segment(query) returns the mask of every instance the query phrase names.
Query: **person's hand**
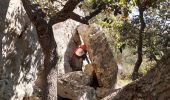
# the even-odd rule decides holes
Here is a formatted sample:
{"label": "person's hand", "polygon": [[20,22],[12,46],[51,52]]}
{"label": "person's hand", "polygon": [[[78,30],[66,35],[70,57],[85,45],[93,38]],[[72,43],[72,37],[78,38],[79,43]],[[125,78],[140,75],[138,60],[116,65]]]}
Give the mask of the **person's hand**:
{"label": "person's hand", "polygon": [[83,49],[82,48],[78,48],[75,52],[76,55],[79,56],[83,56],[85,53]]}

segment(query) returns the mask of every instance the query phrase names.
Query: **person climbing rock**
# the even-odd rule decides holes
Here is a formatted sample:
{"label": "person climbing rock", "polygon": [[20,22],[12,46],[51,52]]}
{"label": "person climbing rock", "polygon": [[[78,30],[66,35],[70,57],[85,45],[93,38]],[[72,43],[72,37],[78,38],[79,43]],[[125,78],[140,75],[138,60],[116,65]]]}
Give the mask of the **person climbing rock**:
{"label": "person climbing rock", "polygon": [[82,69],[83,64],[83,60],[85,60],[86,59],[89,64],[89,61],[88,61],[86,53],[87,53],[86,46],[87,45],[79,45],[79,47],[74,49],[73,50],[73,54],[71,58],[69,64],[70,62],[70,67],[71,67],[73,71],[81,71]]}

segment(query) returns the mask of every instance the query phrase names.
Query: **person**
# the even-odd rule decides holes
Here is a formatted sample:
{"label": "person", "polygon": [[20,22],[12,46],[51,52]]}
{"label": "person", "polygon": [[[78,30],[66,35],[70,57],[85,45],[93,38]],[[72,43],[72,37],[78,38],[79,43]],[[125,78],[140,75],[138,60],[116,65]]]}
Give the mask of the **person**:
{"label": "person", "polygon": [[69,64],[70,62],[70,67],[71,67],[73,71],[81,71],[82,69],[83,64],[83,60],[85,60],[86,59],[89,64],[89,62],[86,54],[87,52],[86,45],[79,45],[79,47],[74,49],[73,50],[73,54],[71,58]]}
{"label": "person", "polygon": [[86,46],[87,45],[80,45],[78,48],[74,49],[73,54],[77,56],[78,57],[82,57],[87,53]]}

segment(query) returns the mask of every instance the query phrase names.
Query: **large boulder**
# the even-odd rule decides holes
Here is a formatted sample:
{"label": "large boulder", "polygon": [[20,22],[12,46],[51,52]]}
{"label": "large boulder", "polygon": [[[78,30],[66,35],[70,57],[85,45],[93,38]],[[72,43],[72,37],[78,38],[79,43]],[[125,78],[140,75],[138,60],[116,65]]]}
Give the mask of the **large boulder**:
{"label": "large boulder", "polygon": [[57,80],[58,89],[57,87],[58,94],[60,97],[67,98],[73,100],[96,100],[96,95],[95,91],[93,87],[90,87],[90,84],[91,86],[93,79],[92,81],[92,77],[86,74],[81,71],[77,71],[73,72],[67,73],[63,75],[58,77],[58,82]]}
{"label": "large boulder", "polygon": [[[160,61],[158,61],[156,65],[151,70],[147,72],[147,74],[138,80],[135,81],[129,84],[124,87],[114,95],[114,93],[103,99],[101,100],[169,100],[170,96],[170,51],[167,51],[167,54],[166,54],[162,57]],[[107,99],[108,98],[110,99]]]}
{"label": "large boulder", "polygon": [[[8,99],[17,100],[23,100],[23,98],[32,97],[32,95],[39,96],[41,95],[41,89],[43,88],[44,78],[43,68],[44,59],[44,55],[41,47],[38,41],[37,33],[36,32],[35,27],[30,21],[23,7],[21,0],[0,0],[1,15],[0,20],[0,30],[1,34],[0,35],[2,42],[2,59],[0,63],[0,100]],[[48,78],[50,83],[49,88],[49,93],[52,94],[53,99],[56,100],[57,98],[57,84],[56,82],[57,78],[57,74],[63,74],[72,71],[69,65],[69,60],[72,53],[72,49],[76,47],[81,43],[78,35],[74,32],[75,28],[79,25],[79,23],[70,19],[69,20],[54,25],[53,28],[55,40],[57,43],[57,50],[59,58],[58,62],[55,68],[51,72]],[[60,10],[63,6],[61,6],[65,4],[66,0],[60,0],[63,4],[56,2],[57,7],[56,8]],[[73,11],[83,16],[83,13],[78,7]],[[82,64],[82,61],[76,63]],[[41,0],[39,1],[45,1]]]}
{"label": "large boulder", "polygon": [[[58,57],[59,58],[56,67],[53,69],[52,69],[48,77],[49,86],[49,94],[51,94],[50,99],[55,100],[57,99],[57,83],[56,81],[58,77],[58,75],[62,75],[73,71],[73,69],[72,67],[80,67],[84,64],[82,63],[87,63],[82,61],[84,60],[75,59],[77,58],[74,59],[75,63],[76,66],[71,66],[70,63],[70,62],[72,58],[73,53],[73,49],[77,48],[81,43],[82,42],[79,37],[79,34],[75,30],[78,25],[80,25],[80,23],[75,21],[71,19],[69,19],[63,22],[58,23],[54,25],[53,26],[53,31],[55,40],[57,45],[57,49]],[[79,15],[83,15],[83,13],[78,7],[73,11],[75,12],[79,14]],[[61,0],[61,3],[62,1],[64,5],[65,4],[65,0]],[[61,4],[60,5],[61,7]]]}
{"label": "large boulder", "polygon": [[[99,87],[106,88],[114,88],[115,82],[116,84],[118,68],[116,62],[115,62],[113,54],[111,49],[110,48],[106,38],[105,34],[100,31],[96,30],[93,28],[87,25],[80,25],[77,29],[79,34],[86,45],[90,60],[91,60],[91,64],[86,67],[85,67],[85,71],[91,71],[94,70],[94,74],[96,75],[99,86]],[[91,70],[86,69],[87,68],[91,68]],[[91,72],[87,72],[89,73]]]}
{"label": "large boulder", "polygon": [[0,86],[1,90],[0,95],[0,100],[22,100],[26,96],[30,96],[33,94],[36,78],[37,80],[37,73],[43,68],[43,64],[44,56],[38,40],[35,28],[31,23],[22,5],[21,0],[4,0],[6,1],[1,0],[0,2],[1,12],[2,20],[0,17],[0,25],[3,25],[0,27],[0,31],[2,34],[2,63],[0,68],[1,70]]}

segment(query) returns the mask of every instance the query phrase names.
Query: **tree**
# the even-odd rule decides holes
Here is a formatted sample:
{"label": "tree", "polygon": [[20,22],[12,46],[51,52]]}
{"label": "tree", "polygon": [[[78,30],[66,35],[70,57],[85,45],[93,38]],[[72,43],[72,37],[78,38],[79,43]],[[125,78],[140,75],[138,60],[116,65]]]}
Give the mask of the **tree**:
{"label": "tree", "polygon": [[[147,29],[152,30],[151,26],[158,27],[160,26],[161,27],[163,26],[164,28],[162,29],[160,28],[158,29],[163,31],[159,32],[155,32],[157,34],[154,36],[155,37],[160,35],[156,35],[159,34],[164,34],[165,30],[167,31],[167,30],[166,26],[167,27],[165,23],[166,23],[166,20],[161,20],[161,17],[159,17],[159,20],[164,21],[161,23],[160,21],[159,24],[161,25],[155,25],[154,22],[150,21],[148,21],[148,19],[152,19],[147,17],[151,15],[149,14],[145,14],[145,17],[144,15],[144,11],[148,11],[150,7],[150,9],[155,9],[157,6],[159,9],[158,3],[159,5],[161,1],[157,0],[159,1],[146,1],[148,0],[141,2],[143,1],[137,0],[137,5],[139,9],[139,19],[141,24],[140,25],[138,40],[137,50],[138,56],[137,60],[135,64],[133,73],[132,74],[132,80],[134,80],[138,78],[138,71],[140,66],[142,62],[142,59],[143,51],[145,51],[141,48],[146,47],[150,50],[147,51],[150,53],[150,57],[154,59],[155,61],[159,61],[158,60],[155,55],[154,53],[155,49],[155,48],[153,47],[157,45],[151,44],[151,41],[154,41],[154,40],[151,39],[151,37],[145,29],[145,28],[147,24]],[[146,40],[146,37],[149,37],[149,39],[144,45],[144,40]],[[164,1],[165,5],[164,3],[163,6],[164,4],[165,8],[167,3],[165,3],[167,1]],[[164,23],[165,26],[164,26],[160,24]],[[159,43],[157,44],[161,45],[163,44]],[[158,18],[157,20],[155,20],[157,23]],[[166,40],[165,38],[162,40]],[[155,17],[153,16],[152,16],[153,18]],[[166,17],[166,12],[165,15]],[[156,41],[158,40],[155,40],[155,42]],[[150,46],[145,46],[148,45]],[[155,31],[151,31],[153,32]]]}
{"label": "tree", "polygon": [[62,22],[68,19],[72,19],[84,24],[88,24],[88,21],[93,17],[100,13],[102,10],[106,8],[106,3],[102,2],[96,9],[87,16],[85,17],[80,16],[77,14],[73,12],[73,11],[79,3],[83,1],[84,0],[68,0],[64,6],[61,10],[52,15],[48,15],[46,11],[45,13],[39,4],[36,4],[30,0],[22,0],[23,5],[29,18],[31,21],[35,26],[37,32],[38,38],[38,40],[42,48],[43,52],[45,56],[44,63],[44,70],[43,70],[45,74],[43,78],[43,90],[42,88],[43,93],[42,95],[44,100],[51,96],[49,95],[48,94],[48,79],[47,79],[49,72],[50,74],[51,69],[55,67],[58,59],[57,53],[56,51],[57,45],[55,42],[55,40],[53,34],[52,26],[57,23]]}
{"label": "tree", "polygon": [[27,0],[22,0],[22,2],[28,16],[33,24],[35,25],[38,37],[38,39],[43,50],[44,56],[45,54],[44,65],[44,72],[45,74],[43,78],[44,82],[43,87],[44,87],[42,91],[43,91],[43,95],[42,95],[44,100],[48,99],[47,98],[48,90],[48,82],[47,77],[51,69],[56,66],[57,60],[57,54],[56,49],[57,45],[55,42],[53,34],[52,26],[53,24],[61,22],[66,20],[69,18],[76,19],[85,22],[79,16],[72,12],[75,8],[78,3],[82,1],[80,0],[70,0],[66,3],[64,7],[60,12],[56,13],[56,15],[52,16],[48,22],[46,18],[45,19],[46,15],[37,4],[33,4],[31,1]]}
{"label": "tree", "polygon": [[143,33],[146,26],[145,23],[143,14],[145,10],[142,5],[140,1],[141,0],[137,0],[137,4],[139,9],[139,17],[141,25],[140,28],[138,35],[139,35],[138,38],[138,42],[137,49],[138,57],[134,67],[134,70],[132,74],[132,80],[133,80],[137,79],[138,75],[138,71],[140,66],[142,62],[142,54],[143,40]]}
{"label": "tree", "polygon": [[[44,11],[45,7],[43,10],[42,8],[39,4],[31,2],[31,0],[22,0],[22,2],[27,14],[29,17],[32,23],[35,25],[38,37],[38,39],[43,50],[44,56],[45,54],[44,65],[44,71],[45,75],[44,76],[44,80],[43,99],[46,99],[48,96],[48,81],[47,77],[51,69],[56,66],[57,60],[58,60],[56,51],[57,45],[55,42],[52,29],[52,26],[57,23],[62,22],[68,19],[72,19],[81,23],[85,24],[89,24],[89,20],[96,16],[97,15],[102,12],[110,12],[108,13],[114,12],[114,15],[122,14],[121,7],[120,5],[126,5],[130,1],[128,0],[114,0],[116,1],[110,0],[89,0],[91,5],[90,4],[91,7],[90,12],[88,12],[87,16],[83,17],[73,12],[74,9],[78,6],[80,2],[85,1],[83,0],[68,0],[60,11],[56,12],[53,12],[53,14],[49,14],[49,13]],[[138,57],[137,62],[136,62],[133,74],[133,79],[136,79],[138,75],[138,70],[141,64],[142,60],[143,37],[145,26],[144,16],[143,15],[145,10],[149,7],[156,4],[154,3],[157,1],[152,0],[148,0],[140,1],[142,0],[137,0],[137,5],[139,9],[139,17],[141,25],[138,36],[138,44],[137,42],[138,47],[137,49]],[[125,16],[125,20],[126,22],[127,12],[123,13]],[[103,20],[108,21],[110,24],[110,20],[103,18]],[[53,2],[53,0],[49,1]]]}

